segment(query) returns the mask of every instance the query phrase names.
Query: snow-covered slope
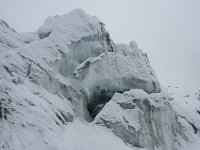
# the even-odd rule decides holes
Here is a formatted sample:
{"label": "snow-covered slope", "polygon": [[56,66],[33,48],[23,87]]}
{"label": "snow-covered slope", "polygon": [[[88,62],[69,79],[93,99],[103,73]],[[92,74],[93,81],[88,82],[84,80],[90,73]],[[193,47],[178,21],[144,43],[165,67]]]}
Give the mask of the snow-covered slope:
{"label": "snow-covered slope", "polygon": [[84,150],[104,149],[107,150],[114,149],[118,150],[141,149],[165,149],[163,150],[195,148],[200,136],[199,133],[200,115],[199,93],[186,97],[175,94],[171,96],[168,91],[162,89],[146,54],[141,51],[135,42],[131,42],[129,45],[123,44],[114,44],[109,34],[106,30],[103,23],[97,18],[89,15],[80,9],[76,9],[65,15],[61,16],[49,17],[39,29],[34,33],[18,33],[8,26],[4,21],[0,20],[0,136],[0,149],[5,150]]}

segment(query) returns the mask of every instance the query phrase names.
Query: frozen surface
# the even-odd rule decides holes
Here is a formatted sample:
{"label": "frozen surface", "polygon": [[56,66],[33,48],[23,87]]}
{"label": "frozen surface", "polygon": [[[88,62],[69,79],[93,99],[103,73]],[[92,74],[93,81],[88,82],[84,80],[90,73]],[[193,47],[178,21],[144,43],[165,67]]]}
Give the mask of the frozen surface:
{"label": "frozen surface", "polygon": [[[97,126],[86,123],[82,123],[82,122],[76,120],[75,122],[68,125],[64,130],[65,130],[65,134],[64,135],[63,133],[64,141],[67,141],[67,143],[63,148],[68,150],[80,150],[78,149],[85,150],[109,150],[113,150],[111,149],[118,150],[137,150],[137,148],[130,147],[124,144],[123,141],[118,138],[108,130],[102,127]],[[57,143],[54,144],[57,145]],[[67,145],[67,149],[66,147]]]}
{"label": "frozen surface", "polygon": [[141,52],[141,51],[134,42],[131,42],[130,45],[126,45],[116,46],[113,52],[107,52],[103,53],[97,57],[88,59],[81,64],[75,69],[74,73],[74,77],[81,82],[83,86],[86,90],[88,97],[89,108],[93,107],[101,103],[105,104],[109,100],[111,99],[112,95],[116,92],[121,92],[126,91],[132,89],[142,89],[148,93],[155,93],[161,91],[159,83],[155,74],[149,63],[147,56]]}
{"label": "frozen surface", "polygon": [[142,90],[136,90],[136,89],[125,92],[123,94],[115,93],[111,100],[107,103],[101,111],[95,118],[94,123],[107,128],[111,130],[115,135],[120,137],[126,143],[128,143],[137,147],[143,147],[151,149],[173,150],[180,149],[190,149],[191,147],[198,150],[200,138],[199,128],[200,114],[199,110],[200,106],[199,97],[199,92],[195,93],[189,92],[190,93],[184,92],[180,89],[176,89],[170,88],[169,94],[165,91],[158,93],[148,94]]}
{"label": "frozen surface", "polygon": [[98,18],[89,15],[78,8],[65,15],[59,16],[49,17],[39,29],[34,33],[17,33],[10,27],[4,21],[0,20],[0,150],[7,150],[95,150],[102,149],[106,150],[153,149],[176,150],[199,149],[200,134],[199,136],[200,124],[200,92],[183,92],[177,88],[167,90],[161,89],[159,83],[146,54],[141,51],[135,42],[131,42],[129,45],[123,44],[114,44],[103,24]]}
{"label": "frozen surface", "polygon": [[135,146],[144,148],[145,147],[150,149],[159,148],[165,150],[171,150],[175,149],[174,144],[175,146],[175,137],[174,132],[176,129],[176,122],[175,117],[168,101],[165,94],[161,92],[161,93],[148,94],[142,90],[132,90],[122,93],[124,94],[116,93],[112,98],[105,106],[101,112],[97,115],[95,119],[95,123],[106,127],[111,129],[116,135],[122,138],[125,142]]}
{"label": "frozen surface", "polygon": [[[143,89],[147,92],[150,93],[154,92],[158,92],[160,91],[157,79],[156,78],[151,72],[151,70],[147,65],[145,61],[140,58],[135,57],[131,56],[127,56],[121,55],[117,53],[111,52],[106,52],[108,53],[104,53],[99,56],[95,58],[90,58],[84,62],[84,63],[77,67],[75,71],[74,72],[75,78],[79,80],[83,80],[83,84],[90,89],[92,89],[96,86],[100,86],[100,88],[103,88],[112,89],[116,91],[122,91],[135,88],[138,89]],[[95,83],[96,85],[93,84]]]}
{"label": "frozen surface", "polygon": [[[77,9],[64,16],[50,17],[36,33],[17,33],[12,29],[3,21],[0,22],[0,95],[0,149],[5,150],[18,150],[39,149],[43,150],[48,149],[58,150],[71,148],[66,146],[70,143],[63,140],[65,131],[62,129],[76,118],[81,118],[90,122],[91,118],[88,112],[86,98],[79,89],[76,83],[61,71],[63,67],[70,67],[65,65],[67,55],[72,57],[67,63],[73,60],[78,65],[82,55],[79,54],[81,45],[86,45],[93,50],[93,47],[97,47],[95,52],[88,52],[85,59],[91,56],[96,56],[105,51],[111,51],[112,42],[109,43],[109,36],[100,22],[96,17],[92,17],[86,14],[81,10]],[[122,150],[127,146],[121,142]],[[57,146],[53,141],[61,142]],[[83,53],[88,49],[83,47]],[[69,74],[74,72],[73,67]],[[75,57],[73,50],[77,51]],[[118,137],[110,136],[116,139]],[[86,143],[92,147],[92,144]]]}
{"label": "frozen surface", "polygon": [[180,125],[180,129],[179,129],[182,134],[183,139],[182,140],[178,140],[180,141],[180,145],[182,145],[182,149],[191,150],[189,149],[195,150],[199,149],[200,145],[200,98],[200,91],[186,90],[179,87],[168,87],[167,90],[168,94],[174,99],[170,101],[172,107],[177,116],[177,120],[179,125]]}

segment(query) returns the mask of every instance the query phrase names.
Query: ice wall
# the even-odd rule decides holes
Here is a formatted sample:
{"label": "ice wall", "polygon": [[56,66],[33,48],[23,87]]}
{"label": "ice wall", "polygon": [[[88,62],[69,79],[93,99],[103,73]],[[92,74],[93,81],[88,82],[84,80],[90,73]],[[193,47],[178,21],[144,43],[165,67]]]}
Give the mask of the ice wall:
{"label": "ice wall", "polygon": [[[67,142],[70,136],[68,130],[64,129],[70,125],[76,125],[76,120],[80,121],[90,128],[99,128],[99,125],[103,126],[101,132],[110,133],[109,140],[113,136],[123,144],[122,140],[126,143],[132,144],[132,149],[148,148],[151,149],[178,149],[185,144],[191,143],[199,138],[199,115],[200,109],[199,100],[191,97],[190,101],[184,96],[175,101],[161,90],[160,85],[146,54],[142,52],[135,42],[128,44],[114,44],[109,34],[105,29],[104,25],[98,18],[90,16],[80,9],[76,9],[65,15],[59,16],[49,17],[39,29],[34,33],[18,33],[8,26],[4,21],[0,21],[0,136],[0,149],[5,150],[32,150],[36,149],[41,150],[58,150],[69,149]],[[80,134],[76,131],[83,131],[74,129],[71,133]],[[98,138],[99,134],[94,131],[94,137]],[[93,148],[92,143],[86,143]],[[70,145],[75,148],[78,145]],[[76,136],[79,138],[84,136]]]}

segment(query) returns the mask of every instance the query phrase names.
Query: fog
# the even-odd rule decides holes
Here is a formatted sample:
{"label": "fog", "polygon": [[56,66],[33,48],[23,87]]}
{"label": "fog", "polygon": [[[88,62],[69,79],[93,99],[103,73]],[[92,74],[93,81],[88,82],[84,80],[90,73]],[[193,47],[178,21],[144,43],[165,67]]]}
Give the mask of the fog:
{"label": "fog", "polygon": [[0,18],[7,22],[10,26],[20,32],[28,32],[36,31],[43,23],[48,16],[61,15],[66,13],[75,8],[81,8],[89,14],[94,15],[101,19],[106,25],[106,27],[115,43],[128,43],[133,40],[137,42],[140,48],[147,53],[159,79],[162,84],[166,86],[170,85],[175,86],[179,86],[190,89],[200,89],[200,8],[200,0],[0,0]]}

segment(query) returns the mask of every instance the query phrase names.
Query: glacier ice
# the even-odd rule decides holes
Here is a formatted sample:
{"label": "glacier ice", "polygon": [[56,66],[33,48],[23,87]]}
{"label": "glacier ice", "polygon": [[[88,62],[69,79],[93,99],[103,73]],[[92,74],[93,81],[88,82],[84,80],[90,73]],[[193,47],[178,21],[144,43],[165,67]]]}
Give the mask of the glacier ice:
{"label": "glacier ice", "polygon": [[154,72],[149,63],[147,56],[141,52],[141,51],[137,46],[135,42],[130,42],[130,46],[126,45],[122,45],[114,47],[114,52],[105,52],[100,55],[96,57],[85,60],[82,64],[78,65],[74,72],[74,76],[77,80],[81,81],[82,85],[90,92],[87,93],[88,99],[88,107],[92,115],[96,105],[104,104],[111,99],[115,92],[120,92],[127,91],[131,89],[142,89],[147,92],[150,93],[156,92],[160,92],[161,89],[156,76]]}
{"label": "glacier ice", "polygon": [[[128,44],[115,44],[106,30],[104,24],[96,17],[88,15],[80,9],[75,9],[67,14],[47,18],[43,25],[36,32],[30,33],[18,33],[8,26],[4,21],[0,20],[0,136],[0,149],[5,150],[64,150],[83,149],[92,150],[96,144],[95,149],[114,149],[118,150],[131,149],[161,149],[165,150],[198,148],[200,124],[199,114],[200,110],[199,93],[191,94],[186,97],[183,93],[171,95],[161,87],[154,71],[151,66],[147,56],[137,45],[135,41]],[[179,93],[176,91],[172,93]]]}
{"label": "glacier ice", "polygon": [[176,129],[176,119],[174,114],[168,101],[163,93],[158,93],[148,94],[142,90],[135,89],[130,91],[124,92],[123,94],[115,93],[113,97],[103,109],[96,117],[94,122],[99,125],[104,126],[111,129],[117,136],[121,137],[124,141],[137,147],[153,149],[156,147],[160,148],[164,150],[174,149],[175,141],[175,137],[174,132]]}

